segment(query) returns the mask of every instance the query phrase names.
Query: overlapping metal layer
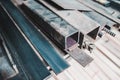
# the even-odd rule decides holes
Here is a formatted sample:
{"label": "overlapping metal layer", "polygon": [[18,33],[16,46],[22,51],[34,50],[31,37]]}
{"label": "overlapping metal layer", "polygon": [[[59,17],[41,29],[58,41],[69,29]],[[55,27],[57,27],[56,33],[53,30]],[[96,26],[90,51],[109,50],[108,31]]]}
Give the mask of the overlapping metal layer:
{"label": "overlapping metal layer", "polygon": [[[0,5],[0,24],[1,32],[3,35],[6,41],[7,45],[11,51],[11,54],[15,56],[16,53],[19,56],[16,56],[17,62],[20,58],[20,61],[18,63],[20,64],[21,62],[22,66],[22,70],[24,71],[23,74],[25,71],[25,75],[29,76],[25,78],[27,79],[31,79],[29,78],[36,80],[42,80],[50,75],[50,73],[46,68],[42,62],[37,56],[33,50],[27,42],[19,31],[16,27],[12,20],[10,18],[6,13]],[[24,76],[21,77],[24,79]],[[22,78],[20,77],[19,77],[20,79]],[[20,72],[19,74],[21,74]]]}
{"label": "overlapping metal layer", "polygon": [[72,26],[63,19],[53,12],[51,11],[47,8],[41,4],[40,4],[35,1],[29,0],[30,1],[25,1],[23,5],[21,7],[23,11],[27,14],[35,24],[35,26],[36,24],[38,28],[50,38],[51,38],[58,43],[59,43],[59,44],[63,49],[67,49],[77,43],[78,43],[78,30],[74,27]]}
{"label": "overlapping metal layer", "polygon": [[[54,48],[55,47],[52,47],[50,43],[44,38],[42,34],[40,34],[38,30],[24,17],[26,16],[22,16],[24,15],[12,4],[10,0],[0,0],[2,4],[10,16],[14,21],[14,23],[16,23],[17,25],[17,29],[16,28],[15,33],[16,31],[18,28],[22,30],[22,31],[32,44],[44,59],[50,66],[54,71],[55,73],[59,73],[65,69],[69,67],[69,66],[65,60],[60,56]],[[16,37],[16,42],[24,38],[19,38],[20,34],[19,35],[14,37]],[[19,44],[19,46],[16,45],[18,44],[13,44],[17,46],[16,47],[22,46],[24,45],[25,47],[25,44]],[[14,39],[12,38],[13,40],[11,41],[14,41]],[[11,23],[13,24],[13,23],[12,21]],[[13,37],[12,35],[10,36]],[[31,65],[33,64],[28,64]],[[41,72],[40,70],[39,72]],[[29,54],[29,51],[28,52]]]}

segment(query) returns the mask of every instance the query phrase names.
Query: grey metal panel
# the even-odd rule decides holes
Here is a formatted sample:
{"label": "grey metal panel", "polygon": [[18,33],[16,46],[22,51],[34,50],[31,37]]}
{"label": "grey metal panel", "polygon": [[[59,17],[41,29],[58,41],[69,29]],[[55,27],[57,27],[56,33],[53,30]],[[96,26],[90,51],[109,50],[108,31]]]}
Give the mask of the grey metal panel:
{"label": "grey metal panel", "polygon": [[[77,11],[73,11],[69,10],[70,11],[59,11],[57,12],[59,15],[60,16],[63,18],[73,26],[79,30],[79,32],[83,34],[83,35],[87,35],[94,39],[95,39],[99,30],[100,24],[98,24],[98,23],[87,16],[83,14],[82,13]],[[79,39],[81,37],[80,35]]]}
{"label": "grey metal panel", "polygon": [[[23,10],[24,12],[27,16],[28,18],[29,16],[29,19],[42,31],[46,36],[47,34],[47,37],[51,38],[55,43],[56,41],[57,46],[59,43],[59,47],[61,47],[65,49],[65,37],[55,30],[54,31],[55,26],[54,28],[50,27],[50,24],[45,21],[44,20],[43,18],[36,14],[23,4],[24,5],[21,5],[22,12]],[[29,14],[30,13],[32,14]]]}
{"label": "grey metal panel", "polygon": [[[88,6],[90,9],[94,10],[96,12],[104,16],[104,17],[108,18],[110,20],[118,24],[120,24],[120,20],[117,18],[114,17],[114,16],[111,16],[111,14],[106,13],[106,10],[96,7],[95,5],[92,5],[92,2],[91,3],[89,1],[86,1],[86,0],[79,0],[80,3],[83,3],[84,5]],[[90,1],[91,1],[91,0]],[[89,3],[88,2],[89,2]],[[89,4],[90,3],[90,4]]]}
{"label": "grey metal panel", "polygon": [[52,1],[63,8],[64,9],[71,9],[85,11],[93,11],[91,9],[78,2],[77,0],[50,0]]}
{"label": "grey metal panel", "polygon": [[70,11],[66,10],[68,11],[58,11],[57,13],[68,22],[73,26],[78,29],[78,30],[84,34],[86,34],[90,32],[100,26],[100,24],[99,24],[95,21],[91,19],[85,15],[80,12],[76,11],[74,11],[68,10]]}
{"label": "grey metal panel", "polygon": [[[29,15],[36,15],[36,18],[31,16],[33,21],[34,18],[34,23],[37,23],[38,24],[40,29],[42,29],[41,31],[48,33],[46,34],[50,36],[55,40],[61,45],[62,45],[64,49],[68,48],[66,47],[68,42],[67,43],[67,38],[72,36],[74,35],[79,35],[75,33],[78,33],[78,30],[69,24],[64,20],[58,16],[58,15],[51,11],[47,8],[40,4],[34,1],[25,1],[23,5],[24,6],[24,10],[26,6],[27,7],[29,8],[26,8],[26,10],[23,11],[27,13],[28,16],[30,11],[32,14]],[[76,43],[78,42],[78,36],[76,36],[77,38],[77,39],[73,37],[71,38],[75,39]],[[36,5],[37,7],[35,10]],[[38,7],[39,5],[39,9]]]}
{"label": "grey metal panel", "polygon": [[83,13],[92,19],[97,22],[102,26],[103,26],[107,25],[112,27],[115,23],[116,25],[116,23],[103,16],[96,12],[92,11],[93,12],[85,12]]}
{"label": "grey metal panel", "polygon": [[41,17],[43,17],[44,20],[50,23],[50,26],[51,24],[53,28],[58,32],[64,36],[69,36],[69,35],[74,33],[77,32],[76,28],[75,28],[70,25],[65,21],[58,16],[54,13],[48,9],[38,3],[34,1],[25,1],[24,4],[32,10]]}
{"label": "grey metal panel", "polygon": [[86,66],[93,61],[93,58],[91,57],[83,51],[81,49],[77,48],[71,52],[70,53],[71,58],[72,57],[80,64],[84,67]]}

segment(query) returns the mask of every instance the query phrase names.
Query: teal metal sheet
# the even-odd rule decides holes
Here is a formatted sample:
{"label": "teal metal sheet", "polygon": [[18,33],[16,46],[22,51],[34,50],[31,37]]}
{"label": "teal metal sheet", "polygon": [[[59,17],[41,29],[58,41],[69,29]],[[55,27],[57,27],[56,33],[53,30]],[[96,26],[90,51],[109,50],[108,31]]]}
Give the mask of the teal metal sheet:
{"label": "teal metal sheet", "polygon": [[[1,31],[4,36],[4,38],[8,47],[11,51],[11,54],[15,56],[15,54],[17,54],[15,59],[14,57],[14,61],[15,60],[17,59],[18,62],[19,60],[19,65],[20,63],[22,67],[21,68],[26,78],[23,78],[25,77],[21,75],[21,71],[18,75],[19,75],[18,78],[18,79],[16,77],[16,80],[26,80],[30,79],[31,80],[42,80],[49,76],[50,74],[50,73],[39,58],[38,57],[30,46],[19,31],[18,30],[16,27],[7,15],[5,11],[1,8],[1,5],[0,8],[0,27]],[[19,66],[18,64],[17,66]],[[23,77],[20,77],[21,76]]]}
{"label": "teal metal sheet", "polygon": [[48,41],[44,38],[42,34],[40,34],[38,30],[29,22],[17,8],[12,4],[10,0],[0,0],[2,4],[6,9],[11,16],[15,22],[24,33],[36,49],[45,60],[50,66],[54,71],[56,74],[60,73],[60,72],[69,67],[68,63],[60,56],[54,48],[49,42],[50,41]]}

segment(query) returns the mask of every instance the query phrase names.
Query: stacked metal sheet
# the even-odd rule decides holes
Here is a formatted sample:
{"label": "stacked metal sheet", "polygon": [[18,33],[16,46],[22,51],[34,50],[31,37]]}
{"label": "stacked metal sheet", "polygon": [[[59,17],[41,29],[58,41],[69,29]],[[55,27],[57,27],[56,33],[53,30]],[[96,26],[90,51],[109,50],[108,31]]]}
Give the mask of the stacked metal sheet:
{"label": "stacked metal sheet", "polygon": [[[23,50],[23,54],[20,55],[23,60],[25,59],[25,61],[30,58],[32,59],[30,59],[32,63],[28,63],[26,62],[23,64],[27,63],[27,67],[29,65],[34,66],[35,67],[31,67],[29,66],[29,70],[31,71],[31,70],[35,69],[36,72],[38,72],[39,75],[34,74],[36,75],[35,76],[43,77],[42,78],[47,76],[49,74],[47,70],[46,72],[46,69],[39,68],[38,70],[40,70],[40,71],[36,71],[37,68],[34,68],[39,66],[36,65],[43,65],[39,63],[35,63],[38,61],[33,62],[33,58],[32,55],[36,56],[34,57],[40,56],[40,54],[43,58],[53,70],[57,74],[61,72],[65,69],[69,67],[69,65],[67,63],[58,53],[45,37],[43,37],[43,35],[39,33],[39,32],[23,15],[9,0],[0,0],[2,3],[2,4],[9,15],[9,17],[3,16],[6,18],[4,22],[8,22],[5,24],[9,24],[9,30],[6,30],[6,31],[9,35],[11,37],[9,37],[15,46],[16,47],[19,49],[17,50],[21,52],[22,48],[24,51]],[[31,50],[25,51],[25,48],[26,50],[28,46],[30,49],[30,45],[32,45],[36,51],[38,51],[39,54],[35,55],[35,53],[30,53],[32,52]],[[28,43],[32,43],[31,44],[27,44],[28,40],[30,42]],[[27,40],[26,44],[24,44],[24,41],[25,41]],[[19,42],[19,44],[14,43],[16,42]],[[31,74],[32,75],[34,75],[33,71]],[[23,59],[23,57],[25,57],[26,55],[26,58]],[[6,12],[3,13],[6,14]],[[21,50],[19,48],[20,46]],[[24,33],[24,38],[23,36]],[[7,29],[6,27],[5,29]],[[18,31],[18,35],[17,33]],[[21,44],[22,42],[23,44]],[[30,56],[31,54],[31,58]],[[36,59],[38,58],[34,58]],[[11,31],[13,32],[10,32]],[[9,32],[11,33],[8,33]],[[29,54],[26,54],[27,53]],[[42,76],[39,76],[40,75]]]}
{"label": "stacked metal sheet", "polygon": [[79,43],[81,46],[84,39],[82,39],[86,36],[88,36],[93,39],[96,39],[98,31],[99,31],[100,24],[99,24],[85,15],[80,12],[76,11],[72,11],[71,10],[67,11],[57,11],[57,12],[62,18],[68,22],[77,29],[79,30]]}
{"label": "stacked metal sheet", "polygon": [[[38,80],[38,79],[42,80],[50,75],[50,73],[43,64],[42,62],[37,56],[33,50],[27,42],[22,35],[18,30],[15,25],[3,9],[1,7],[0,12],[0,20],[1,18],[0,22],[1,20],[0,25],[1,23],[0,28],[2,28],[2,31],[1,31],[4,36],[4,37],[6,41],[7,45],[11,51],[12,56],[15,56],[14,59],[15,60],[19,63],[17,64],[21,64],[16,66],[20,66],[19,70],[21,70],[18,76],[16,77],[20,77],[17,80],[20,78],[20,79],[22,78],[19,75],[23,76],[22,77],[24,79],[28,79],[33,78],[31,79]],[[21,74],[24,73],[24,76]]]}
{"label": "stacked metal sheet", "polygon": [[33,19],[30,19],[36,24],[38,28],[50,38],[51,38],[58,43],[59,43],[60,46],[64,49],[68,49],[68,48],[73,46],[74,44],[78,43],[78,30],[72,26],[56,14],[55,13],[51,11],[47,8],[41,4],[38,3],[34,1],[25,1],[23,5],[21,7],[22,9],[27,15],[28,16]]}
{"label": "stacked metal sheet", "polygon": [[[58,5],[62,7],[63,9],[68,10],[74,10],[87,11],[93,11],[91,9],[80,3],[76,0],[69,0],[71,1],[67,0],[51,0],[51,2],[53,2]],[[47,3],[49,0],[46,0]],[[71,7],[71,5],[72,5],[72,6]]]}

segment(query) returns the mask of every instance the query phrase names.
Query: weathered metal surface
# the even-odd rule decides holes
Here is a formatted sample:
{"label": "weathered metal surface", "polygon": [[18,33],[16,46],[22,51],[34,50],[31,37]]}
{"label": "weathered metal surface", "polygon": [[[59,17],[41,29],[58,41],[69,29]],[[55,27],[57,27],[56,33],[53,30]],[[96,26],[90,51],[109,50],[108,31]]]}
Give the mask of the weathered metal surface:
{"label": "weathered metal surface", "polygon": [[93,11],[91,9],[78,2],[77,0],[69,0],[71,1],[67,0],[52,0],[53,2],[60,6],[64,9],[70,9],[84,11]]}
{"label": "weathered metal surface", "polygon": [[[78,30],[84,34],[87,34],[91,32],[95,29],[99,27],[100,25],[96,22],[85,15],[77,11],[58,11],[58,14],[73,26],[78,29]],[[96,35],[96,34],[95,33],[95,35]]]}
{"label": "weathered metal surface", "polygon": [[[50,39],[51,38],[58,43],[59,43],[59,44],[63,49],[67,49],[72,46],[72,45],[73,44],[69,43],[68,38],[69,38],[73,39],[77,44],[78,40],[78,30],[72,26],[60,17],[53,12],[48,9],[42,5],[41,5],[38,3],[34,1],[25,1],[23,5],[22,6],[22,10],[24,10],[24,11],[31,19],[43,33],[47,33],[47,35]],[[33,13],[31,14],[29,16],[29,13]],[[68,46],[69,45],[71,46]]]}
{"label": "weathered metal surface", "polygon": [[48,9],[43,6],[38,4],[37,2],[33,1],[27,1],[23,3],[32,10],[46,21],[50,23],[52,26],[53,24],[53,28],[62,35],[65,36],[69,36],[69,35],[74,33],[77,32],[76,29],[68,24],[58,16],[54,13]]}
{"label": "weathered metal surface", "polygon": [[109,7],[113,7],[111,8],[118,10],[120,13],[120,1],[118,0],[111,0],[111,6]]}
{"label": "weathered metal surface", "polygon": [[115,24],[116,24],[116,23],[112,21],[101,15],[100,14],[93,11],[91,12],[85,12],[84,14],[91,18],[92,19],[97,22],[102,26],[103,26],[107,25],[111,27]]}
{"label": "weathered metal surface", "polygon": [[85,36],[89,36],[91,39],[89,40],[94,39],[96,39],[98,31],[99,31],[100,24],[99,24],[93,20],[91,19],[87,16],[77,11],[57,11],[57,14],[60,16],[69,23],[73,26],[79,30],[79,42],[80,46],[81,46],[84,40]]}
{"label": "weathered metal surface", "polygon": [[0,47],[0,72],[1,76],[3,79],[0,78],[1,80],[6,79],[8,79],[15,76],[16,74],[15,70],[14,70],[13,66],[10,65],[13,65],[9,60],[8,56],[7,56],[5,48],[2,43],[1,41],[0,44],[1,42]]}
{"label": "weathered metal surface", "polygon": [[93,61],[93,58],[88,55],[83,51],[78,48],[77,48],[71,52],[69,52],[71,57],[72,57],[80,64],[84,67],[86,66]]}
{"label": "weathered metal surface", "polygon": [[92,0],[99,3],[107,7],[110,6],[110,1],[106,0]]}
{"label": "weathered metal surface", "polygon": [[0,57],[0,74],[2,75],[3,79],[8,79],[14,76],[16,75],[14,74],[16,74],[14,70],[9,63],[10,62],[6,60],[8,59],[4,56],[2,57]]}
{"label": "weathered metal surface", "polygon": [[[40,33],[39,32],[23,15],[9,0],[0,0],[1,1],[3,5],[6,10],[7,12],[8,10],[9,17],[11,17],[17,25],[16,27],[15,24],[13,24],[13,23],[11,20],[11,24],[14,25],[14,29],[15,28],[21,32],[21,34],[24,34],[24,38],[30,42],[33,47],[40,53],[37,55],[41,55],[44,59],[50,66],[54,71],[55,73],[59,73],[63,71],[65,69],[69,67],[69,66],[65,60],[60,56],[54,48],[53,45],[52,47],[48,40],[46,40],[46,38]],[[45,72],[41,73],[41,71],[39,71],[39,75],[40,73],[41,75]],[[45,77],[45,75],[41,76],[44,77]],[[17,36],[15,36],[19,39],[18,37]],[[7,22],[9,22],[8,20]],[[19,45],[21,45],[20,43]],[[46,75],[46,72],[45,73]]]}
{"label": "weathered metal surface", "polygon": [[96,7],[95,6],[90,4],[87,2],[83,0],[78,0],[79,2],[89,7],[89,8],[102,15],[114,22],[120,24],[120,20],[114,17],[109,14],[106,13],[106,11]]}
{"label": "weathered metal surface", "polygon": [[[49,72],[43,64],[41,60],[38,57],[30,46],[19,31],[16,27],[14,23],[13,22],[2,8],[0,8],[0,19],[1,23],[0,21],[1,26],[0,28],[2,28],[2,32],[4,36],[4,38],[6,41],[6,43],[11,52],[12,56],[14,55],[15,56],[14,59],[14,61],[15,59],[17,63],[21,65],[16,65],[19,66],[19,70],[22,70],[22,72],[20,71],[19,75],[16,77],[20,77],[19,78],[25,80],[26,79],[31,79],[29,78],[36,80],[41,79],[41,80],[45,78],[51,74]],[[21,78],[20,75],[21,75],[23,77]],[[24,74],[23,76],[22,74],[23,72]]]}

